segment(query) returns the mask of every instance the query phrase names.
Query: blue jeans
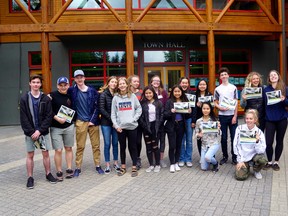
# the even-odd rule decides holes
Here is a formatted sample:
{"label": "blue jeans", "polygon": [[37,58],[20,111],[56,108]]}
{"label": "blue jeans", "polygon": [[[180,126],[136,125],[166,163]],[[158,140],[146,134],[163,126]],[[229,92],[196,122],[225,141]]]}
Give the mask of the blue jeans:
{"label": "blue jeans", "polygon": [[228,133],[228,127],[229,127],[231,142],[231,149],[232,159],[236,160],[236,155],[234,154],[233,147],[233,142],[235,134],[236,129],[238,125],[237,121],[236,124],[232,124],[232,121],[233,115],[228,116],[220,115],[219,116],[219,122],[220,120],[222,134],[221,139],[221,145],[223,156],[224,158],[228,159],[228,149],[227,145]]}
{"label": "blue jeans", "polygon": [[218,164],[217,163],[217,161],[214,157],[214,154],[215,156],[218,150],[219,150],[220,146],[219,144],[215,144],[210,147],[209,146],[206,150],[202,148],[201,151],[201,169],[203,170],[207,170],[209,167],[210,163],[214,165]]}
{"label": "blue jeans", "polygon": [[[117,161],[118,159],[118,136],[117,132],[114,128],[110,126],[106,126],[102,125],[101,128],[104,140],[104,152],[105,162],[110,162],[110,150],[111,144],[112,144],[113,150],[113,157],[114,161]],[[111,136],[112,138],[112,142],[111,141]]]}
{"label": "blue jeans", "polygon": [[[192,154],[193,150],[192,139],[193,130],[191,126],[192,120],[192,118],[188,118],[190,119],[186,119],[185,124],[185,132],[182,141],[181,147],[180,160],[178,161],[183,162],[192,162]],[[185,142],[186,140],[186,144],[185,146]]]}

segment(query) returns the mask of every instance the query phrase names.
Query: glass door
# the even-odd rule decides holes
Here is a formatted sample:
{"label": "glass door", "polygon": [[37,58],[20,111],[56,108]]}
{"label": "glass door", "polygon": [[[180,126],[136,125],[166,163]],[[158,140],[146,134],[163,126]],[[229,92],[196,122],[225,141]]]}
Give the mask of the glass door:
{"label": "glass door", "polygon": [[176,84],[179,82],[180,77],[183,77],[184,75],[185,67],[181,66],[173,66],[169,67],[145,67],[144,70],[144,83],[146,87],[150,82],[151,78],[155,75],[158,75],[163,83],[164,89],[170,92],[171,88]]}

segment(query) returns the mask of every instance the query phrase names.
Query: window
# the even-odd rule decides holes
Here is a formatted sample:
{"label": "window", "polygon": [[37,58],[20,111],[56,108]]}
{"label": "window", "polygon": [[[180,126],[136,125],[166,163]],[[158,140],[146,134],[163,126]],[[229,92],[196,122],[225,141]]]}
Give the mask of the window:
{"label": "window", "polygon": [[[232,5],[231,4],[230,10],[243,10],[247,11],[260,10],[260,8],[256,1],[257,0],[235,0]],[[213,0],[213,9],[216,10],[222,10],[226,5],[229,0]],[[196,7],[199,9],[205,9],[206,7],[206,0],[196,0]]]}
{"label": "window", "polygon": [[162,51],[144,51],[144,63],[159,63],[172,62],[176,63],[183,62],[183,51],[177,51],[171,50],[173,51],[164,50]]}
{"label": "window", "polygon": [[[41,51],[30,51],[32,52],[28,52],[28,57],[29,73],[30,75],[35,74],[43,75],[42,74],[42,58]],[[50,51],[49,58],[49,62],[50,68],[51,70],[51,53]]]}
{"label": "window", "polygon": [[[41,1],[39,0],[20,0],[20,1],[24,6],[26,9],[33,12],[34,11],[40,11],[41,9]],[[16,2],[15,0],[12,0],[11,9],[12,12],[21,11],[22,11],[22,10]]]}
{"label": "window", "polygon": [[[71,51],[70,55],[71,63],[70,67],[72,75],[75,70],[79,69],[83,70],[85,74],[86,80],[85,80],[88,85],[91,85],[98,89],[105,83],[108,77],[113,76],[126,76],[126,51]],[[139,75],[138,62],[138,52],[134,50],[134,66],[135,64],[134,73]]]}
{"label": "window", "polygon": [[[176,0],[158,0],[153,4],[152,8],[161,9],[187,9],[187,7],[182,0],[174,1]],[[150,0],[141,0],[139,1],[140,3],[139,8],[143,8],[147,7],[150,2]],[[193,2],[195,0],[188,0],[188,1],[192,6],[194,5]],[[133,4],[133,8],[136,8],[136,5]],[[134,0],[133,3],[135,2]]]}
{"label": "window", "polygon": [[[225,67],[229,68],[230,72],[230,82],[236,85],[243,86],[246,76],[250,72],[251,68],[251,54],[249,50],[230,50],[223,49],[215,51],[215,58],[216,72],[221,67]],[[209,73],[208,62],[208,50],[189,50],[189,69],[190,83],[192,88],[196,88],[197,85],[200,79],[199,77],[203,78],[207,78]],[[216,79],[216,85],[219,85],[218,79]]]}

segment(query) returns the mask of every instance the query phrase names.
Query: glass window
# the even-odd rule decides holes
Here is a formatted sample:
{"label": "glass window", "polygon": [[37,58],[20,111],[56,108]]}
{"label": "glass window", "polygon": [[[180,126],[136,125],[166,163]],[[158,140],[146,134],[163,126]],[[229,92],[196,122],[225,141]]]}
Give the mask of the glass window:
{"label": "glass window", "polygon": [[151,62],[149,63],[157,62],[161,63],[168,62],[183,62],[183,52],[181,51],[144,51],[144,62],[146,63]]}
{"label": "glass window", "polygon": [[[100,9],[102,6],[101,0],[73,0],[71,4],[69,5],[68,9]],[[66,3],[67,0],[65,0]],[[63,3],[64,5],[64,2]]]}
{"label": "glass window", "polygon": [[126,52],[122,51],[109,51],[108,53],[107,51],[106,59],[107,63],[125,63],[126,61]]}
{"label": "glass window", "polygon": [[[186,9],[187,7],[183,2],[182,0],[175,1],[171,0],[158,0],[153,4],[152,8],[163,9],[175,9],[184,8]],[[141,8],[143,8],[147,7],[150,2],[150,0],[141,0]],[[193,0],[188,0],[188,1],[193,7]],[[134,8],[136,4],[133,4],[133,6]]]}
{"label": "glass window", "polygon": [[257,0],[235,0],[231,6],[230,9],[231,10],[259,10],[260,8],[256,1]]}
{"label": "glass window", "polygon": [[[41,10],[41,1],[39,0],[21,0],[20,2],[22,3],[27,10],[32,11],[37,11]],[[22,11],[22,10],[16,2],[15,0],[12,0],[12,6],[11,4],[12,11]]]}
{"label": "glass window", "polygon": [[250,57],[249,56],[249,52],[246,50],[242,50],[238,51],[234,50],[222,50],[222,61],[225,62],[229,61],[230,62],[248,62]]}
{"label": "glass window", "polygon": [[103,52],[73,52],[72,55],[72,60],[73,64],[84,64],[99,63],[103,63]]}
{"label": "glass window", "polygon": [[103,66],[74,66],[73,68],[72,66],[72,71],[76,71],[74,70],[80,69],[84,71],[85,75],[85,77],[103,77],[104,75],[104,71]]}
{"label": "glass window", "polygon": [[[213,9],[217,10],[222,9],[226,6],[227,0],[213,0]],[[196,0],[196,7],[199,9],[206,9],[206,0]]]}
{"label": "glass window", "polygon": [[112,66],[113,65],[109,66],[108,64],[106,73],[107,77],[114,76],[126,76],[126,65],[120,65],[116,66],[118,65]]}

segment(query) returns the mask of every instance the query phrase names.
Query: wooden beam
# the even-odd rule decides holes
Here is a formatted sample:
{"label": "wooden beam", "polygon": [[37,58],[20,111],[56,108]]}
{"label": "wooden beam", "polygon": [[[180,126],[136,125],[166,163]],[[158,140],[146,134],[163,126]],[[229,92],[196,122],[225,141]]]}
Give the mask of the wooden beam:
{"label": "wooden beam", "polygon": [[215,40],[214,33],[211,29],[208,33],[208,61],[209,67],[208,65],[209,70],[208,74],[209,84],[208,82],[209,87],[210,88],[208,88],[210,92],[213,92],[216,86],[215,65]]}
{"label": "wooden beam", "polygon": [[26,9],[24,5],[19,1],[21,0],[15,0],[15,1],[24,12],[33,23],[38,24],[40,24],[38,22],[34,17],[29,10]]}
{"label": "wooden beam", "polygon": [[149,4],[147,6],[142,12],[136,19],[135,22],[140,22],[148,12],[153,5],[156,1],[157,0],[151,0]]}
{"label": "wooden beam", "polygon": [[262,0],[256,0],[256,1],[259,6],[263,11],[269,19],[273,24],[278,24],[278,23],[272,15],[268,9],[263,3]]}
{"label": "wooden beam", "polygon": [[119,22],[123,23],[124,22],[120,16],[119,15],[107,1],[108,0],[102,0],[108,8]]}
{"label": "wooden beam", "polygon": [[51,20],[49,23],[49,24],[53,24],[57,22],[57,21],[62,15],[66,10],[72,2],[74,0],[67,0],[63,6],[62,7],[57,13]]}
{"label": "wooden beam", "polygon": [[[42,32],[41,35],[41,50],[42,62],[42,66],[43,86],[43,90],[45,94],[50,93],[52,88],[51,77],[50,67],[49,44],[49,33],[45,32]],[[41,1],[42,23],[47,23],[48,21],[48,0],[43,0]]]}
{"label": "wooden beam", "polygon": [[[126,33],[126,66],[127,76],[133,75],[134,73],[134,47],[133,36],[133,32],[130,30],[129,29]],[[132,0],[127,0],[125,1],[126,15],[126,21],[127,23],[131,23],[132,21],[132,15],[133,11],[132,6]]]}
{"label": "wooden beam", "polygon": [[233,3],[234,1],[235,0],[230,0],[232,1],[229,1],[221,12],[218,16],[215,21],[215,23],[219,23],[225,14]]}
{"label": "wooden beam", "polygon": [[207,21],[208,23],[212,23],[213,21],[213,4],[212,0],[206,0],[206,13]]}
{"label": "wooden beam", "polygon": [[188,1],[189,0],[183,0],[184,3],[196,17],[200,22],[205,22],[205,21],[201,16],[194,8]]}

